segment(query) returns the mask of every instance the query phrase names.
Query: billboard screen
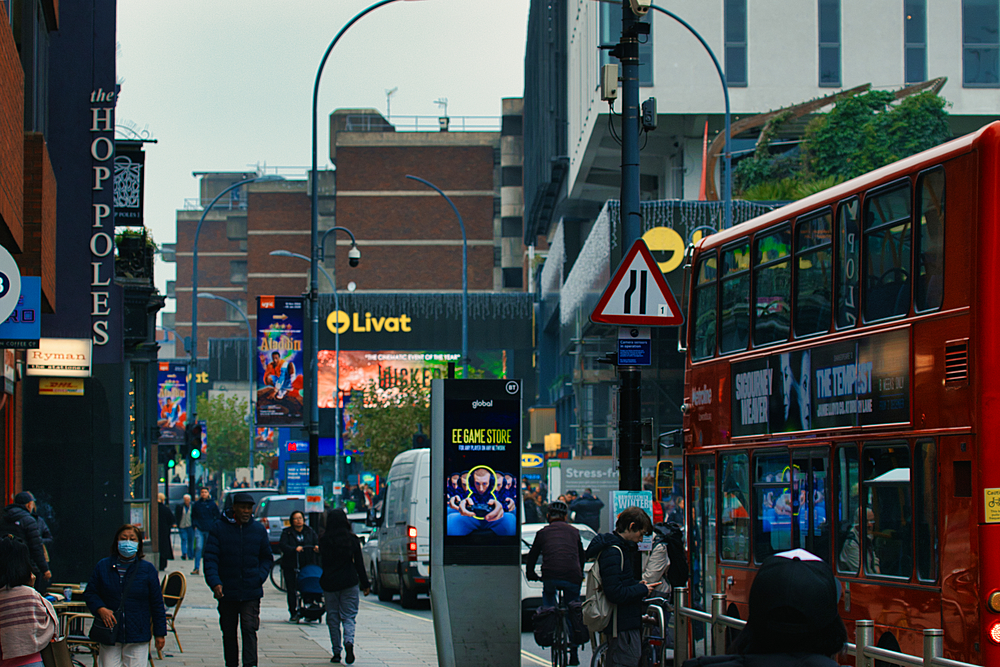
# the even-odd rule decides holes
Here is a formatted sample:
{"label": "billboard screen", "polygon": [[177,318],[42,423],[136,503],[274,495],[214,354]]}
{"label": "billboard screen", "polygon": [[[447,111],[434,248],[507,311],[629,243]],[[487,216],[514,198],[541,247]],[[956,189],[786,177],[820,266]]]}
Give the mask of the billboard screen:
{"label": "billboard screen", "polygon": [[186,379],[187,364],[179,362],[160,361],[158,365],[157,399],[158,405],[158,444],[182,444],[184,440],[184,431],[188,407],[186,397],[187,384]]}
{"label": "billboard screen", "polygon": [[512,555],[516,563],[519,553],[518,531],[521,443],[521,403],[520,382],[515,380],[444,380],[444,389],[444,466],[445,516],[444,563],[463,563],[480,556],[503,560],[505,555]]}
{"label": "billboard screen", "polygon": [[303,425],[303,374],[304,370],[303,339],[303,297],[259,296],[257,307],[257,403],[256,416],[258,425]]}

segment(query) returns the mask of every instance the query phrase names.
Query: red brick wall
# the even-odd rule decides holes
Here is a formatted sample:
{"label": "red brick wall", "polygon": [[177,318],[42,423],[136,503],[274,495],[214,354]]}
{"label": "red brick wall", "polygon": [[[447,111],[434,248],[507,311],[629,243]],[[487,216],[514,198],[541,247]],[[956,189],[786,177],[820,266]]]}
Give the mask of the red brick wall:
{"label": "red brick wall", "polygon": [[409,174],[426,179],[446,191],[457,190],[494,190],[494,149],[490,146],[420,146],[368,147],[342,146],[337,148],[337,187],[339,191],[374,190],[426,190],[427,186],[404,177]]}
{"label": "red brick wall", "polygon": [[42,306],[44,312],[54,312],[56,305],[56,181],[44,138],[41,133],[26,133],[24,145],[24,219],[23,254],[17,258],[23,275],[42,276]]}
{"label": "red brick wall", "polygon": [[0,243],[13,252],[19,252],[22,247],[24,160],[24,76],[8,18],[0,3]]}

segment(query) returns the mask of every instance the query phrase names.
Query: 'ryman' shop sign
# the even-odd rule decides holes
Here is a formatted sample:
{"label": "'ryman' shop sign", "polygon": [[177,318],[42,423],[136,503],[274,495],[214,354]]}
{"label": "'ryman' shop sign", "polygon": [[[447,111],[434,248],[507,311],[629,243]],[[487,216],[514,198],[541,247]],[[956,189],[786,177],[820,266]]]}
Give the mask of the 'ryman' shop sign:
{"label": "'ryman' shop sign", "polygon": [[88,339],[76,339],[42,338],[39,342],[39,348],[26,350],[26,375],[53,377],[91,377],[92,341]]}
{"label": "'ryman' shop sign", "polygon": [[114,200],[113,160],[114,156],[114,116],[115,92],[97,88],[90,96],[91,114],[90,130],[92,137],[90,148],[93,169],[92,194],[92,234],[90,242],[91,262],[91,295],[92,339],[94,345],[103,346],[109,342],[110,291],[114,273],[114,225],[112,204]]}

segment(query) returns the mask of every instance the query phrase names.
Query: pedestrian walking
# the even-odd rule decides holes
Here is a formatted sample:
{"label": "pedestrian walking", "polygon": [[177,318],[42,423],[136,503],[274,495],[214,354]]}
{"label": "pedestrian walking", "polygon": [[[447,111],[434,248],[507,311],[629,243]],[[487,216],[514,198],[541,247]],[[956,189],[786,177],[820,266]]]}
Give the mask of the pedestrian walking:
{"label": "pedestrian walking", "polygon": [[574,521],[578,523],[582,523],[589,526],[596,532],[600,530],[600,521],[601,511],[605,506],[604,502],[594,496],[590,488],[584,490],[583,494],[569,503],[570,512],[574,513]]}
{"label": "pedestrian walking", "polygon": [[[98,656],[98,667],[144,667],[147,661],[149,641],[155,636],[155,645],[158,650],[163,648],[167,632],[164,602],[156,568],[144,559],[142,530],[126,523],[115,532],[111,547],[111,555],[97,562],[84,593],[84,599],[95,619],[94,624],[111,630],[108,642],[102,642]],[[91,637],[97,639],[96,630],[91,630]]]}
{"label": "pedestrian walking", "polygon": [[181,539],[181,559],[193,559],[194,555],[194,536],[195,530],[192,518],[192,497],[188,494],[184,494],[182,504],[177,506],[175,510],[175,520]]}
{"label": "pedestrian walking", "polygon": [[174,514],[170,510],[165,501],[165,494],[159,492],[158,497],[158,528],[159,558],[159,570],[166,570],[169,560],[174,558],[171,540],[171,529],[175,522]]}
{"label": "pedestrian walking", "polygon": [[279,541],[279,546],[282,556],[281,562],[287,595],[287,601],[290,618],[290,622],[296,622],[300,619],[298,615],[297,578],[298,570],[305,566],[316,563],[319,547],[319,539],[315,531],[310,527],[306,525],[303,512],[296,510],[289,516],[289,526],[283,529]]}
{"label": "pedestrian walking", "polygon": [[608,657],[610,665],[617,667],[636,667],[639,663],[641,648],[641,627],[643,611],[643,600],[655,586],[639,580],[634,576],[639,561],[638,544],[644,536],[652,533],[652,521],[643,509],[634,506],[626,508],[618,515],[614,532],[598,534],[591,542],[586,551],[586,559],[598,558],[603,590],[608,600],[617,606],[615,618],[604,631],[609,645]]}
{"label": "pedestrian walking", "polygon": [[46,647],[56,634],[59,621],[52,605],[33,588],[35,578],[31,570],[31,561],[28,547],[20,540],[8,535],[0,538],[0,645],[1,663],[29,667],[42,667],[43,663],[40,651]]}
{"label": "pedestrian walking", "polygon": [[212,500],[208,488],[203,486],[199,492],[199,499],[194,504],[191,511],[192,523],[195,529],[194,564],[193,575],[199,575],[201,558],[204,545],[210,530],[221,515],[218,505]]}
{"label": "pedestrian walking", "polygon": [[0,535],[5,534],[13,535],[19,538],[28,546],[32,568],[32,572],[35,576],[35,588],[40,592],[44,592],[51,577],[45,549],[38,523],[32,515],[36,508],[36,502],[34,496],[28,491],[21,491],[15,495],[14,502],[6,507],[0,517]]}
{"label": "pedestrian walking", "polygon": [[734,655],[707,656],[686,661],[683,667],[769,667],[777,665],[797,665],[803,667],[837,667],[837,657],[844,651],[848,635],[838,611],[839,586],[829,564],[801,548],[767,557],[754,577],[749,596],[749,617],[746,625],[733,643]]}
{"label": "pedestrian walking", "polygon": [[238,628],[242,639],[242,659],[244,667],[255,667],[257,663],[257,632],[260,616],[260,603],[263,596],[263,583],[268,577],[274,563],[266,529],[253,519],[254,498],[250,493],[240,492],[234,495],[232,508],[226,511],[210,530],[204,548],[205,579],[217,600],[223,639],[225,667],[240,667],[240,648],[237,633]]}
{"label": "pedestrian walking", "polygon": [[353,534],[349,520],[344,510],[334,509],[327,514],[326,531],[320,540],[320,553],[323,572],[320,582],[324,595],[332,653],[331,663],[341,662],[341,649],[343,648],[346,664],[352,664],[355,659],[355,628],[361,591],[366,597],[370,592],[370,585],[363,563],[359,538]]}

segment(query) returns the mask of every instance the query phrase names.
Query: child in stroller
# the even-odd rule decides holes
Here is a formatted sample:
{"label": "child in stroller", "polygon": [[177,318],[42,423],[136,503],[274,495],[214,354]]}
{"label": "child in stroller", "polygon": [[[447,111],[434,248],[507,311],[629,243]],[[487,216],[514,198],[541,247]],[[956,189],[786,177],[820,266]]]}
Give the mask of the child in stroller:
{"label": "child in stroller", "polygon": [[310,564],[303,567],[299,570],[296,580],[297,607],[296,614],[299,620],[304,620],[308,623],[318,622],[322,619],[325,609],[323,598],[323,592],[320,586],[320,578],[322,574],[322,567]]}

